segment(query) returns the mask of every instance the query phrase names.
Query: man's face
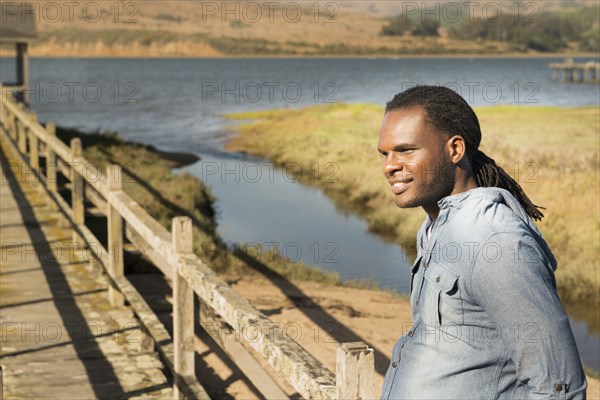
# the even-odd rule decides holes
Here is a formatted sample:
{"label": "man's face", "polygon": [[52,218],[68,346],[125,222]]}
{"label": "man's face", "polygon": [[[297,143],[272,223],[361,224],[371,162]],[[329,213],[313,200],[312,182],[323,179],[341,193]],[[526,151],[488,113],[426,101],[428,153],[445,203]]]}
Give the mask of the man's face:
{"label": "man's face", "polygon": [[425,119],[425,113],[422,107],[414,107],[405,109],[395,110],[387,112],[383,120],[379,136],[378,149],[382,156],[382,163],[383,173],[390,183],[396,205],[401,208],[422,207],[428,212],[433,212],[437,215],[437,201],[451,193],[454,187],[455,169],[454,164],[450,161],[447,149],[448,135],[436,131]]}

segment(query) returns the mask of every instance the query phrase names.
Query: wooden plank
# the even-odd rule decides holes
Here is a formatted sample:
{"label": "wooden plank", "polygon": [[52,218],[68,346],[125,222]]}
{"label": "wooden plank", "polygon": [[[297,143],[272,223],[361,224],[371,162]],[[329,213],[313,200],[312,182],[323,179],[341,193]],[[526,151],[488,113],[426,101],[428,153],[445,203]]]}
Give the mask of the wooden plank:
{"label": "wooden plank", "polygon": [[106,216],[106,212],[108,204],[104,198],[90,185],[86,185],[84,191],[86,200],[93,204],[102,214]]}
{"label": "wooden plank", "polygon": [[129,225],[125,219],[125,233],[128,240],[135,246],[136,250],[144,254],[169,280],[173,281],[173,269],[170,263],[157,252],[144,240],[142,236],[133,229],[130,224]]}
{"label": "wooden plank", "polygon": [[[46,146],[45,151],[46,161],[45,159],[46,167],[46,177],[45,181],[49,192],[57,193],[57,175],[56,154],[51,146]],[[48,122],[46,125],[47,135],[51,137],[56,137],[56,128],[54,123]],[[55,203],[49,196],[48,201],[48,206],[52,209],[56,210]]]}
{"label": "wooden plank", "polygon": [[18,144],[19,152],[24,155],[28,154],[27,153],[27,129],[21,120],[17,120],[17,124]]}
{"label": "wooden plank", "polygon": [[29,139],[29,151],[30,153],[29,162],[33,170],[39,171],[39,144],[37,136],[28,131]]}
{"label": "wooden plank", "polygon": [[341,343],[337,348],[336,374],[337,399],[370,399],[374,397],[374,350],[362,342]]}
{"label": "wooden plank", "polygon": [[173,275],[172,268],[177,262],[177,257],[174,253],[171,243],[171,234],[157,221],[153,218],[136,202],[123,192],[113,192],[108,194],[107,199],[110,203],[119,213],[130,227],[137,232],[137,233],[149,247],[153,248],[155,253],[159,255],[168,265],[170,271],[163,271],[167,276],[172,277]]}
{"label": "wooden plank", "polygon": [[[84,199],[84,179],[80,174],[72,170],[71,178],[72,182],[71,191],[71,207],[73,214],[73,221],[76,226],[83,225],[85,216]],[[80,159],[82,154],[82,149],[81,140],[78,138],[73,138],[70,143],[71,145],[71,155],[74,160]],[[74,229],[73,234],[73,240],[79,247],[83,247],[83,243],[82,239]]]}
{"label": "wooden plank", "polygon": [[[183,385],[182,377],[187,376],[195,376],[194,355],[194,303],[193,292],[186,281],[178,274],[176,269],[174,273],[173,288],[173,331],[175,352],[174,381],[173,389],[175,394],[175,399],[184,399],[184,394],[179,388]],[[192,222],[189,217],[176,217],[172,219],[172,242],[175,253],[179,255],[187,255],[192,254],[193,248]]]}
{"label": "wooden plank", "polygon": [[[26,339],[21,338],[17,328],[4,344],[2,363],[6,367],[4,395],[11,398],[38,398],[50,395],[56,398],[94,398],[100,395],[109,398],[119,398],[138,392],[149,398],[164,398],[171,392],[161,371],[161,365],[149,355],[135,353],[135,330],[138,325],[129,310],[106,312],[108,303],[104,295],[104,281],[88,281],[95,276],[79,265],[85,263],[78,251],[66,258],[59,247],[52,246],[53,259],[46,256],[29,259],[27,273],[11,274],[3,278],[3,283],[26,290],[13,290],[2,298],[3,305],[11,304],[13,326],[20,326],[28,333]],[[49,243],[63,242],[64,232],[46,208],[34,201],[28,211],[16,206],[22,201],[21,195],[11,196],[11,185],[3,178],[2,189],[4,205],[2,220],[11,227],[2,231],[3,239],[18,240],[30,248],[45,240]],[[5,145],[5,132],[2,128],[2,151],[13,162],[9,164],[28,202],[38,197],[30,190],[40,185],[22,180],[22,174],[30,174],[19,153],[14,153],[10,147]],[[2,265],[2,273],[21,271],[24,263],[14,253]],[[50,334],[34,335],[28,327],[35,324],[54,327]],[[21,223],[37,219],[43,223],[39,228]],[[23,366],[36,367],[39,373],[34,373]],[[39,230],[31,237],[32,230]]]}
{"label": "wooden plank", "polygon": [[72,174],[70,165],[68,165],[68,163],[57,157],[56,160],[57,172],[59,172],[64,176],[70,181],[72,178]]}
{"label": "wooden plank", "polygon": [[202,327],[228,356],[233,360],[236,365],[260,392],[267,399],[286,399],[290,398],[286,394],[256,360],[252,354],[237,340],[233,329],[227,324],[207,305],[200,302],[199,322]]}
{"label": "wooden plank", "polygon": [[[107,215],[108,249],[109,253],[108,260],[108,266],[109,274],[114,278],[119,277],[124,275],[123,229],[123,223],[121,215],[107,202],[106,216]],[[122,191],[122,171],[119,165],[111,164],[107,166],[106,174],[109,191],[113,192]],[[110,302],[113,307],[119,307],[124,305],[124,298],[115,287],[111,285],[108,292]]]}
{"label": "wooden plank", "polygon": [[46,130],[43,126],[36,121],[31,120],[22,103],[16,103],[11,99],[7,97],[2,103],[2,104],[15,119],[15,125],[19,124],[23,127],[30,130],[41,141],[52,146],[56,154],[62,159],[69,163],[72,161],[70,153],[70,148],[57,137],[48,137]]}
{"label": "wooden plank", "polygon": [[256,329],[260,335],[259,339],[247,343],[277,371],[305,398],[336,398],[335,375],[296,342],[287,338],[279,326],[253,307],[248,301],[221,279],[197,257],[184,258],[179,267],[179,272],[188,282],[198,296],[212,308],[230,325],[237,331],[242,333],[248,329]]}
{"label": "wooden plank", "polygon": [[[167,367],[173,372],[175,364],[175,354],[173,342],[167,330],[133,285],[124,276],[113,279],[115,283],[127,300],[147,332],[152,337],[161,356]],[[209,400],[210,398],[206,391],[195,378],[187,376],[179,377],[183,384],[180,388],[185,396],[189,399]]]}

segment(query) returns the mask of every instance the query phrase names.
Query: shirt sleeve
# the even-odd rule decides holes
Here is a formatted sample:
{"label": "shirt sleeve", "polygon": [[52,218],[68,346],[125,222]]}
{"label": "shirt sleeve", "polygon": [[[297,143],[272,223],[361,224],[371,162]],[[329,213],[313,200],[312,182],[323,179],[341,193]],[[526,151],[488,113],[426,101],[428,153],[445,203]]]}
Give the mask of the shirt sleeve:
{"label": "shirt sleeve", "polygon": [[494,327],[500,335],[510,358],[514,361],[518,381],[529,388],[531,399],[585,399],[587,383],[568,318],[560,302],[555,285],[554,274],[547,257],[533,237],[515,235],[511,233],[496,233],[477,250],[471,278],[470,292],[474,299],[489,316],[494,323]]}

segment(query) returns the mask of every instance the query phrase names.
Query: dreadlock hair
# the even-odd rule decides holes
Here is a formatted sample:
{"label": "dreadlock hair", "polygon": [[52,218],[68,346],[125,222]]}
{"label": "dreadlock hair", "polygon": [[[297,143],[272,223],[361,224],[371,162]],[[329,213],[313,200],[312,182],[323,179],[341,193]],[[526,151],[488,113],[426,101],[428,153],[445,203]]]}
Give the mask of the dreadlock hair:
{"label": "dreadlock hair", "polygon": [[498,187],[508,190],[519,202],[530,217],[535,220],[541,220],[544,216],[540,210],[545,208],[533,204],[520,185],[489,157],[478,149],[482,135],[478,119],[474,111],[462,97],[451,89],[441,86],[429,86],[423,85],[410,88],[398,94],[386,104],[385,114],[389,111],[419,106],[424,108],[426,121],[439,132],[453,135],[457,134],[462,136],[466,143],[466,153],[472,167],[477,184],[484,187]]}

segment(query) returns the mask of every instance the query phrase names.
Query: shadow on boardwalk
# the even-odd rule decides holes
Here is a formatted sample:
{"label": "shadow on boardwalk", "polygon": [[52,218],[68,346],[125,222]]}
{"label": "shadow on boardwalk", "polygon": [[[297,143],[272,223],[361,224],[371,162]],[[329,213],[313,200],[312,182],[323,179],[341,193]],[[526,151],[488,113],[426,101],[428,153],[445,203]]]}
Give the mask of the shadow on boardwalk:
{"label": "shadow on boardwalk", "polygon": [[[136,346],[126,342],[139,334],[139,328],[129,308],[111,309],[106,298],[106,278],[93,275],[87,266],[87,261],[71,241],[71,229],[58,227],[57,214],[39,205],[35,186],[19,182],[20,176],[15,176],[5,155],[0,151],[0,161],[2,165],[2,259],[2,297],[0,315],[4,332],[0,362],[5,365],[5,397],[37,397],[44,396],[58,398],[76,397],[83,398],[91,397],[104,399],[163,396],[170,391],[170,386],[162,374],[153,373],[155,379],[140,385],[130,381],[142,358],[151,372],[159,372],[160,365],[151,354],[126,354]],[[126,372],[123,361],[131,362],[129,369],[133,374]]]}

